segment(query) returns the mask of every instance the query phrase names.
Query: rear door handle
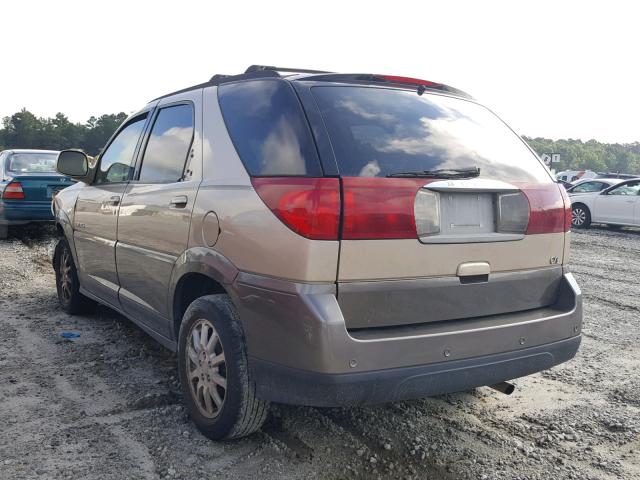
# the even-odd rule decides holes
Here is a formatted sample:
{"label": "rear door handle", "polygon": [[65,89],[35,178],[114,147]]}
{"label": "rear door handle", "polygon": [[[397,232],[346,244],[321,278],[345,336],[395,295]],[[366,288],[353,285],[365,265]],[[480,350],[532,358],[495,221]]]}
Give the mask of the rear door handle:
{"label": "rear door handle", "polygon": [[187,204],[188,200],[188,196],[177,196],[172,198],[170,202],[170,206],[176,208],[184,208]]}
{"label": "rear door handle", "polygon": [[120,201],[120,196],[114,195],[113,197],[112,195],[107,203],[110,205],[115,206],[119,205]]}

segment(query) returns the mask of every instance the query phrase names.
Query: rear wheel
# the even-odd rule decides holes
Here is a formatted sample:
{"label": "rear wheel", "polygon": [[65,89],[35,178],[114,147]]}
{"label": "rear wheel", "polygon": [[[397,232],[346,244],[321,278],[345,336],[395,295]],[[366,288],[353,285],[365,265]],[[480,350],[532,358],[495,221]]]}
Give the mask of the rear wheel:
{"label": "rear wheel", "polygon": [[194,423],[204,435],[214,440],[231,439],[246,436],[260,429],[268,414],[269,403],[256,397],[254,383],[250,377],[243,331],[233,304],[227,295],[210,295],[195,300],[185,312],[179,334],[178,357],[178,368],[186,406]]}
{"label": "rear wheel", "polygon": [[579,229],[588,228],[591,223],[591,217],[589,209],[583,204],[576,204],[572,206],[572,227]]}
{"label": "rear wheel", "polygon": [[92,300],[81,294],[79,290],[80,286],[76,268],[68,242],[65,238],[61,238],[56,245],[54,253],[54,266],[56,277],[56,285],[59,301],[61,306],[64,311],[72,315],[89,312],[95,307],[96,303]]}

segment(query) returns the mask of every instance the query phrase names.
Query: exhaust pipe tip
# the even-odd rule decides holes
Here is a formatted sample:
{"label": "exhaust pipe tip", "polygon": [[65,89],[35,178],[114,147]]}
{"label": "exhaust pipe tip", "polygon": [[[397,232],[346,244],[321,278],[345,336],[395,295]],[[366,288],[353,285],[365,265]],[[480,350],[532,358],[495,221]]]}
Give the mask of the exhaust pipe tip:
{"label": "exhaust pipe tip", "polygon": [[512,384],[508,382],[502,382],[492,385],[489,387],[500,392],[507,395],[511,395],[515,390],[515,385]]}

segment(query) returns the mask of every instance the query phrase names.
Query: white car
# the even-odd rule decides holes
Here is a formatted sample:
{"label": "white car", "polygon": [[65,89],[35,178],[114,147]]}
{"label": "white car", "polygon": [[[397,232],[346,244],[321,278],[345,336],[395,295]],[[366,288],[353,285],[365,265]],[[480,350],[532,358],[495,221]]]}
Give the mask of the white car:
{"label": "white car", "polygon": [[570,197],[577,195],[581,195],[600,192],[612,186],[625,181],[625,179],[615,178],[597,178],[593,179],[579,180],[566,190]]}
{"label": "white car", "polygon": [[621,182],[603,191],[571,196],[572,206],[572,228],[588,228],[591,223],[601,223],[613,226],[640,226],[640,178]]}

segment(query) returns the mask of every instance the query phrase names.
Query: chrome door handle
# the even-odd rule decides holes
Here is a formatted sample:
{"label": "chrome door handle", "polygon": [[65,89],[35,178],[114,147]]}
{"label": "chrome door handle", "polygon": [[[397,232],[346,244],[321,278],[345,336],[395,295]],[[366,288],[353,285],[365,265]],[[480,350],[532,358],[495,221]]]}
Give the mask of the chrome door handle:
{"label": "chrome door handle", "polygon": [[177,196],[172,198],[170,202],[170,206],[176,208],[184,208],[187,204],[188,200],[188,196]]}
{"label": "chrome door handle", "polygon": [[108,202],[106,202],[110,205],[115,206],[119,205],[120,201],[120,196],[114,195],[116,196],[111,196]]}

